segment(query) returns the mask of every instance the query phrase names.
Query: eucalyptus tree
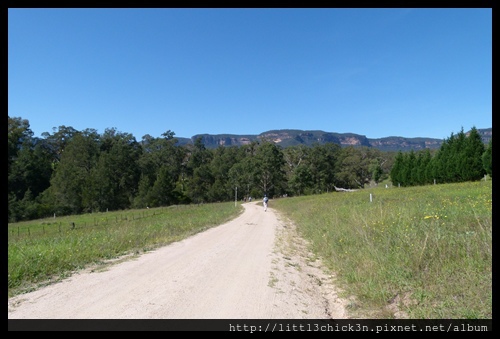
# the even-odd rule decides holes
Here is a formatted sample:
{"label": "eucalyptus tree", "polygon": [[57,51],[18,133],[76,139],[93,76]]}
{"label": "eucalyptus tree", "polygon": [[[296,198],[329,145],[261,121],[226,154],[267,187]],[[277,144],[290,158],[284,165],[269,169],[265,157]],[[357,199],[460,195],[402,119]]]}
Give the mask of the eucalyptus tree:
{"label": "eucalyptus tree", "polygon": [[[209,166],[214,179],[214,182],[208,193],[210,201],[216,202],[217,201],[226,201],[230,200],[234,197],[233,190],[235,190],[234,184],[229,176],[230,169],[236,164],[243,159],[244,154],[241,148],[234,146],[226,147],[221,145],[213,151],[213,156]],[[242,197],[245,193],[244,191],[240,186],[240,194]]]}
{"label": "eucalyptus tree", "polygon": [[[178,141],[173,131],[169,130],[163,133],[158,145],[158,157],[156,157],[156,166],[160,169],[162,174],[158,176],[155,182],[155,185],[161,187],[153,195],[154,198],[163,205],[168,205],[177,204],[185,201],[183,186],[177,186],[184,169],[186,155],[185,149],[177,145]],[[161,178],[165,184],[161,185],[157,182]]]}
{"label": "eucalyptus tree", "polygon": [[[92,175],[93,188],[97,189],[93,191],[92,198],[87,202],[86,207],[91,208],[97,207],[100,211],[124,209],[130,208],[138,190],[138,184],[140,176],[139,159],[142,153],[142,149],[140,145],[132,134],[118,131],[114,128],[107,128],[100,138],[100,147],[99,158]],[[95,201],[97,206],[91,204]]]}
{"label": "eucalyptus tree", "polygon": [[397,153],[396,151],[381,151],[379,156],[377,157],[378,163],[379,163],[382,170],[382,171],[379,182],[388,179],[390,175],[390,172],[394,164]]}
{"label": "eucalyptus tree", "polygon": [[20,117],[12,117],[8,116],[8,173],[10,173],[10,167],[17,158],[18,153],[26,142],[29,144],[30,141],[33,136],[33,132],[30,128],[29,121]]}
{"label": "eucalyptus tree", "polygon": [[182,148],[176,145],[177,141],[174,132],[169,130],[163,133],[161,138],[154,138],[149,135],[143,136],[142,143],[142,147],[143,151],[139,160],[140,176],[138,192],[134,201],[134,206],[140,208],[148,206],[156,207],[161,206],[175,204],[182,200],[182,188],[177,186],[178,181],[181,174],[184,155]]}
{"label": "eucalyptus tree", "polygon": [[[60,127],[52,127],[53,135],[46,131],[40,134],[44,138],[50,153],[54,159],[52,161],[53,165],[53,169],[55,169],[59,162],[61,158],[61,156],[69,141],[71,141],[74,135],[79,132],[79,131],[70,126],[61,125]],[[97,133],[96,129],[86,129],[87,131],[91,131]]]}
{"label": "eucalyptus tree", "polygon": [[260,142],[256,140],[254,140],[247,144],[240,147],[243,149],[246,156],[253,157],[257,155],[258,149],[260,145]]}
{"label": "eucalyptus tree", "polygon": [[43,140],[38,138],[33,137],[33,133],[29,126],[29,121],[25,119],[8,117],[8,198],[9,202],[8,207],[8,220],[13,221],[38,218],[45,213],[43,207],[40,203],[40,194],[50,186],[50,179],[52,174],[51,157]]}
{"label": "eucalyptus tree", "polygon": [[51,186],[46,198],[53,205],[55,214],[76,214],[92,208],[94,206],[93,201],[95,197],[95,188],[93,174],[93,170],[96,165],[99,158],[99,135],[93,130],[89,130],[82,132],[76,132],[67,143],[61,155],[59,163],[55,170],[51,180]]}
{"label": "eucalyptus tree", "polygon": [[192,177],[190,179],[188,185],[188,194],[192,202],[199,204],[199,203],[203,203],[210,202],[211,198],[210,191],[215,180],[209,166],[207,164],[203,164],[198,167],[194,168]]}
{"label": "eucalyptus tree", "polygon": [[313,145],[309,154],[308,160],[311,177],[314,186],[313,188],[316,193],[329,192],[334,190],[337,167],[337,160],[342,147],[338,144],[329,142],[322,145],[316,143]]}
{"label": "eucalyptus tree", "polygon": [[249,145],[242,145],[239,149],[238,161],[232,165],[227,174],[228,179],[227,184],[227,188],[231,195],[237,194],[238,199],[245,197],[259,196],[262,195],[261,191],[258,187],[257,183],[256,164],[255,156],[250,152],[248,150]]}
{"label": "eucalyptus tree", "polygon": [[375,158],[377,153],[368,147],[364,146],[357,147],[353,146],[347,146],[349,147],[342,148],[337,158],[337,169],[335,178],[337,183],[344,188],[364,188],[364,185],[370,182],[372,175],[370,168],[371,160]]}
{"label": "eucalyptus tree", "polygon": [[298,145],[290,146],[283,149],[283,158],[285,162],[285,166],[284,170],[287,177],[292,177],[294,170],[304,162],[305,162],[309,155],[311,148],[303,144]]}
{"label": "eucalyptus tree", "polygon": [[8,173],[7,171],[8,179],[8,188],[9,200],[15,201],[23,198],[27,187],[23,179],[23,168],[24,166],[19,163],[19,158],[24,149],[31,149],[33,133],[30,127],[28,120],[17,117],[8,117]]}
{"label": "eucalyptus tree", "polygon": [[299,195],[305,194],[305,195],[313,193],[314,182],[310,167],[306,163],[302,163],[296,166],[292,174],[288,178],[288,190],[294,195]]}
{"label": "eucalyptus tree", "polygon": [[377,185],[380,180],[383,172],[381,165],[377,159],[372,159],[370,162],[369,169],[372,174],[372,179]]}
{"label": "eucalyptus tree", "polygon": [[297,195],[307,194],[309,189],[313,186],[313,181],[308,162],[309,155],[311,148],[301,144],[294,146],[290,146],[283,149],[283,156],[285,163],[284,169],[287,180],[288,188],[287,190],[290,194]]}
{"label": "eucalyptus tree", "polygon": [[50,187],[50,181],[52,174],[52,159],[50,154],[45,146],[44,141],[38,138],[34,138],[32,148],[24,147],[20,150],[16,162],[13,164],[9,179],[13,179],[21,184],[21,189],[18,193],[24,192],[21,202],[22,215],[22,220],[42,218],[50,215],[52,211],[47,209],[45,205],[41,202],[42,193]]}
{"label": "eucalyptus tree", "polygon": [[[248,197],[256,197],[262,195],[262,190],[258,184],[257,169],[257,156],[260,145],[259,141],[254,140],[247,144],[240,147],[240,155],[238,163],[235,164],[236,168],[231,167],[230,173],[231,183],[232,187],[236,186],[241,188],[238,193],[244,194]],[[234,182],[235,177],[239,177],[239,183],[237,186]]]}
{"label": "eucalyptus tree", "polygon": [[281,147],[269,141],[264,141],[259,146],[255,156],[253,159],[255,162],[255,173],[256,183],[261,192],[261,195],[267,194],[270,196],[280,195],[285,192],[286,184],[286,178],[284,169],[285,163]]}
{"label": "eucalyptus tree", "polygon": [[187,186],[187,194],[191,201],[197,203],[210,202],[209,191],[214,182],[214,177],[211,171],[210,164],[213,155],[211,151],[206,148],[202,141],[202,137],[198,137],[195,141],[193,145],[186,145],[188,156],[186,167],[188,178],[186,186]]}
{"label": "eucalyptus tree", "polygon": [[394,163],[395,152],[385,152],[375,148],[371,149],[370,148],[370,152],[368,169],[371,175],[371,180],[377,184],[382,181],[388,178],[391,169]]}

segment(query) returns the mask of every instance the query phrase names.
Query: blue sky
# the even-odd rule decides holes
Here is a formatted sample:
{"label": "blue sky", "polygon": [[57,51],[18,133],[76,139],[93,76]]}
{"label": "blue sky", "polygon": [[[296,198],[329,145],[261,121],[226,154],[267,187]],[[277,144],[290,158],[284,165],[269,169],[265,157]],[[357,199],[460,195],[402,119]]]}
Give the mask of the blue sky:
{"label": "blue sky", "polygon": [[8,116],[27,119],[35,136],[56,131],[61,125],[81,130],[91,128],[102,134],[108,128],[133,135],[139,142],[146,133],[155,138],[170,129],[178,137],[191,137],[197,134],[256,134],[275,129],[322,130],[328,132],[360,134],[372,139],[391,136],[445,138],[463,129],[492,127],[492,8],[220,8],[8,8]]}

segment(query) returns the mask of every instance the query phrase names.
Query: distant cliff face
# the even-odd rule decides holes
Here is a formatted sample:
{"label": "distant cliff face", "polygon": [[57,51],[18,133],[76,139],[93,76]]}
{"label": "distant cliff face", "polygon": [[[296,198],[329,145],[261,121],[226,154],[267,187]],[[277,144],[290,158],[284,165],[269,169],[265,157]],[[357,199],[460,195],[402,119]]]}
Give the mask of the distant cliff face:
{"label": "distant cliff face", "polygon": [[404,151],[411,150],[421,150],[426,148],[431,149],[439,149],[442,143],[444,141],[440,139],[424,138],[414,138],[392,137],[384,137],[386,138],[374,139],[370,139],[370,145],[375,148],[386,151],[396,151],[400,150]]}
{"label": "distant cliff face", "polygon": [[[316,143],[323,144],[331,142],[341,145],[342,147],[353,146],[363,146],[376,148],[383,151],[404,151],[428,149],[439,149],[444,139],[422,138],[386,137],[378,139],[370,139],[365,136],[352,133],[338,133],[326,132],[318,130],[314,131],[294,130],[273,130],[262,133],[258,135],[243,135],[221,134],[217,135],[205,134],[196,135],[191,138],[177,138],[180,145],[193,144],[196,139],[200,138],[206,148],[216,148],[220,146],[241,146],[249,144],[254,141],[271,141],[283,147],[299,145],[311,146]],[[486,145],[492,137],[492,128],[486,129],[477,129]]]}
{"label": "distant cliff face", "polygon": [[255,140],[255,136],[249,136],[227,135],[214,135],[205,134],[201,135],[197,135],[190,139],[193,143],[198,137],[202,137],[202,143],[208,148],[215,148],[219,146],[239,146],[249,144],[254,140]]}

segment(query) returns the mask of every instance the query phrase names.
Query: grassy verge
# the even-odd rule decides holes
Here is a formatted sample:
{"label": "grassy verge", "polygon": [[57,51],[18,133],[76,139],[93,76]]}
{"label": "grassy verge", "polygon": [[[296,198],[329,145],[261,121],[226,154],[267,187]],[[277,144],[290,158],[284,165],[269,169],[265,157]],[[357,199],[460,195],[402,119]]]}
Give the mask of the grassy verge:
{"label": "grassy verge", "polygon": [[356,301],[351,310],[355,315],[357,310],[365,312],[360,318],[366,317],[368,309],[370,318],[394,318],[397,311],[402,311],[411,319],[492,319],[492,181],[467,183],[436,185],[407,188],[371,188],[354,192],[331,193],[318,196],[308,196],[274,200],[271,206],[284,213],[293,221],[302,237],[310,241],[312,249],[337,276],[336,284],[340,285],[347,296],[356,296]]}

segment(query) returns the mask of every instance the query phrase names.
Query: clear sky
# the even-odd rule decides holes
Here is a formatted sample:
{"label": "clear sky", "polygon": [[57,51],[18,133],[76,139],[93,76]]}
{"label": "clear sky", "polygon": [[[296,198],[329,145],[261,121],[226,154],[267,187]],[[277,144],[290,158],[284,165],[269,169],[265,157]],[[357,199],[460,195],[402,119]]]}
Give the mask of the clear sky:
{"label": "clear sky", "polygon": [[27,119],[36,137],[45,132],[54,133],[61,125],[81,131],[90,128],[102,134],[107,127],[131,134],[139,141],[146,134],[156,138],[170,129],[178,137],[189,138],[197,134],[256,134],[275,129],[323,130],[327,132],[360,134],[372,139],[392,136],[446,138],[463,130],[492,128],[492,8],[149,8],[8,8],[8,116]]}

